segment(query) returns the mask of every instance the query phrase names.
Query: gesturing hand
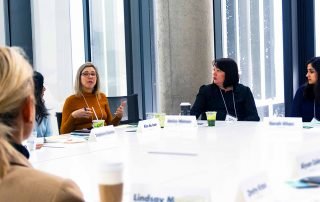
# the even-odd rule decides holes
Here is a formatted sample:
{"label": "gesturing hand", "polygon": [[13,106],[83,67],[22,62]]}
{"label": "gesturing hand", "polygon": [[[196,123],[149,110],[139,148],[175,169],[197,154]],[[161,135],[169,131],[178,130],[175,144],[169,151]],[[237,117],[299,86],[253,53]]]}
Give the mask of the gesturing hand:
{"label": "gesturing hand", "polygon": [[120,105],[117,109],[115,113],[116,116],[120,118],[122,118],[123,114],[123,111],[126,105],[126,101],[122,101]]}
{"label": "gesturing hand", "polygon": [[73,111],[71,115],[73,116],[71,117],[78,118],[91,118],[92,116],[92,110],[89,108],[85,108],[86,107]]}

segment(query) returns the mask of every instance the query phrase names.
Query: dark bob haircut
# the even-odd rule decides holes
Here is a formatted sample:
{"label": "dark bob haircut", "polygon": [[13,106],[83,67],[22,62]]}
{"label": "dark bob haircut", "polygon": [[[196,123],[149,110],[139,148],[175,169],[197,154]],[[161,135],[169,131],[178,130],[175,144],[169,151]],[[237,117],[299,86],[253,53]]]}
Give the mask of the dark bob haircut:
{"label": "dark bob haircut", "polygon": [[221,59],[217,59],[212,62],[212,65],[215,66],[224,72],[225,72],[225,79],[223,85],[224,88],[234,86],[238,84],[239,83],[239,79],[238,68],[237,64],[233,59],[229,58],[219,58]]}

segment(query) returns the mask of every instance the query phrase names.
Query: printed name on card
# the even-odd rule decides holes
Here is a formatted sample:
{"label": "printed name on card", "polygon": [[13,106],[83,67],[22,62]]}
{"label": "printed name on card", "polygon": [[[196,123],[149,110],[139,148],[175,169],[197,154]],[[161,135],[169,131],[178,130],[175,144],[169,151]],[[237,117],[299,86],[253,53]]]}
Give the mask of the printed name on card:
{"label": "printed name on card", "polygon": [[300,117],[266,117],[264,118],[264,122],[267,126],[274,127],[281,127],[297,129],[302,129],[303,127],[302,122],[302,118]]}
{"label": "printed name on card", "polygon": [[271,197],[271,191],[267,181],[266,173],[262,173],[257,175],[250,177],[246,179],[240,183],[240,192],[241,192],[240,196],[237,200],[237,202],[248,202],[259,201],[263,201],[266,199]]}
{"label": "printed name on card", "polygon": [[180,187],[178,186],[170,187],[163,185],[137,184],[133,184],[130,195],[130,200],[128,201],[135,202],[149,202],[153,201],[162,202],[170,202],[183,201],[204,202],[211,202],[210,190],[209,188],[187,187]]}
{"label": "printed name on card", "polygon": [[138,126],[138,131],[140,132],[144,132],[154,130],[159,130],[160,128],[160,123],[158,118],[154,118],[150,119],[141,121],[139,121]]}
{"label": "printed name on card", "polygon": [[317,152],[311,152],[303,154],[297,156],[297,164],[296,168],[298,175],[298,177],[301,177],[310,175],[315,172],[320,172],[320,151],[315,151]]}
{"label": "printed name on card", "polygon": [[197,127],[197,121],[195,116],[187,116],[171,115],[167,115],[165,118],[165,127]]}

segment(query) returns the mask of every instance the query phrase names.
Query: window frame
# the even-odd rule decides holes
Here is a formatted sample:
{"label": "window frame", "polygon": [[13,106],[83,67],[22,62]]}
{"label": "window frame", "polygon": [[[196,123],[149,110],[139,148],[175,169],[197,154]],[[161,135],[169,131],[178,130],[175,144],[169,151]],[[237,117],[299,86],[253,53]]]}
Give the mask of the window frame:
{"label": "window frame", "polygon": [[[294,95],[298,87],[305,82],[305,74],[304,63],[310,58],[314,56],[315,50],[314,44],[315,38],[314,33],[314,1],[282,0],[282,20],[287,23],[283,23],[283,53],[284,83],[284,94],[285,116],[289,116],[291,112],[291,108]],[[223,57],[222,43],[222,39],[221,4],[221,0],[213,0],[214,10],[214,21],[215,37],[214,35],[215,43],[215,58]]]}

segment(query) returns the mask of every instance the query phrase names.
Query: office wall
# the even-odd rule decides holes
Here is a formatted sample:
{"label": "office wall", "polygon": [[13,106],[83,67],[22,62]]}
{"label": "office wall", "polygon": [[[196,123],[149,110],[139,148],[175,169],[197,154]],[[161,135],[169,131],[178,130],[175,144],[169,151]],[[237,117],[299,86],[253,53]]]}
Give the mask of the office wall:
{"label": "office wall", "polygon": [[179,106],[181,102],[189,102],[193,104],[200,85],[211,83],[211,71],[212,67],[211,62],[213,58],[213,9],[212,0],[160,0],[155,2],[155,24],[156,40],[155,38],[157,73],[157,94],[159,106],[158,111],[166,112],[168,114],[176,114],[180,113]]}

